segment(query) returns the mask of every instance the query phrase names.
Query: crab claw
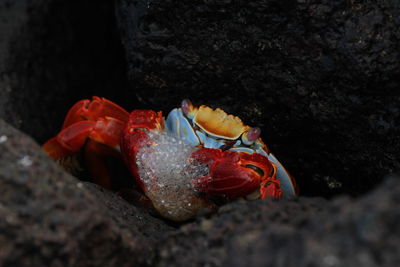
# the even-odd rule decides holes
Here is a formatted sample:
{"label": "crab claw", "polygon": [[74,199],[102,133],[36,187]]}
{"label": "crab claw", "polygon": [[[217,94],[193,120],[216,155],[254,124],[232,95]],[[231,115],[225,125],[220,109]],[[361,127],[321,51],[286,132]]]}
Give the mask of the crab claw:
{"label": "crab claw", "polygon": [[119,145],[120,134],[130,114],[126,110],[114,103],[104,98],[94,96],[92,100],[86,99],[78,101],[69,111],[63,124],[61,131],[53,138],[47,141],[43,146],[44,151],[51,157],[57,160],[64,157],[73,155],[84,147],[88,139],[92,140],[100,144],[103,144],[112,148],[117,148]]}
{"label": "crab claw", "polygon": [[138,173],[138,168],[136,162],[136,157],[140,149],[145,146],[152,144],[152,140],[148,135],[148,131],[153,130],[162,130],[164,126],[164,119],[161,112],[157,112],[150,110],[135,110],[130,114],[128,122],[123,132],[120,145],[122,154],[124,159],[136,181],[144,192],[145,190],[144,185]]}
{"label": "crab claw", "polygon": [[204,148],[198,150],[191,155],[191,160],[197,161],[208,166],[209,170],[209,174],[193,180],[192,183],[197,190],[211,196],[218,196],[230,198],[235,198],[247,196],[257,190],[259,191],[261,198],[270,197],[281,197],[282,193],[279,182],[275,177],[276,170],[273,164],[263,155],[256,153],[251,154],[247,153],[230,151],[230,150],[223,151],[219,149],[212,149]]}
{"label": "crab claw", "polygon": [[260,198],[263,199],[270,197],[274,198],[278,198],[278,199],[282,198],[283,192],[280,185],[280,181],[274,176],[266,179],[261,183],[260,188]]}

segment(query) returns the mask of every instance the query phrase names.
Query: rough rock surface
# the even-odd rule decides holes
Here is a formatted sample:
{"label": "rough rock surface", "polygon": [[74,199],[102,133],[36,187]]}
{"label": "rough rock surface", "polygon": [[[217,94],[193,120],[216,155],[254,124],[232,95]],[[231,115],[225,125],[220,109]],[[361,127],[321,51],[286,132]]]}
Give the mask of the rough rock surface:
{"label": "rough rock surface", "polygon": [[0,266],[125,266],[148,265],[154,258],[154,246],[165,232],[172,229],[162,221],[144,213],[115,195],[92,185],[83,183],[62,171],[59,167],[42,153],[40,147],[29,138],[0,120],[0,251]]}
{"label": "rough rock surface", "polygon": [[320,198],[301,198],[297,200],[267,201],[243,201],[229,204],[221,208],[218,214],[209,218],[201,218],[172,232],[171,227],[128,204],[115,195],[88,184],[82,183],[64,172],[44,155],[32,140],[0,120],[0,215],[0,266],[133,266],[138,265],[169,266],[394,266],[399,261],[400,215],[398,208],[400,192],[400,177],[392,177],[370,194],[357,199],[346,197],[336,198],[329,202]]}
{"label": "rough rock surface", "polygon": [[232,0],[199,1],[155,0],[119,0],[117,8],[118,19],[126,52],[131,89],[145,106],[167,111],[179,104],[182,98],[191,98],[195,104],[206,104],[223,109],[244,119],[247,123],[261,127],[264,139],[274,153],[295,176],[299,182],[302,193],[308,195],[328,195],[342,192],[357,194],[372,188],[385,174],[400,170],[400,151],[398,142],[400,115],[399,104],[400,96],[400,7],[396,1],[389,0],[371,1],[323,0],[299,1],[263,0],[256,1]]}
{"label": "rough rock surface", "polygon": [[353,199],[346,197],[335,198],[331,203],[318,198],[301,198],[296,201],[273,201],[237,202],[223,207],[218,215],[210,219],[202,219],[195,223],[183,227],[177,232],[170,234],[159,250],[158,266],[303,266],[320,266],[324,267],[345,266],[396,266],[400,260],[399,248],[400,238],[400,213],[398,206],[400,199],[400,177],[392,177],[376,190],[367,196],[357,199]]}

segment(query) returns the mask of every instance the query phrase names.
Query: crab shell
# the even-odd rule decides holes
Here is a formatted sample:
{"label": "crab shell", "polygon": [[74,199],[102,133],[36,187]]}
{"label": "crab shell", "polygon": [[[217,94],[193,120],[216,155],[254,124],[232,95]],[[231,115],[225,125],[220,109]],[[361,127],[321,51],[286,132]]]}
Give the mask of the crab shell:
{"label": "crab shell", "polygon": [[244,124],[239,117],[228,114],[220,108],[214,109],[204,105],[195,108],[188,100],[185,112],[182,111],[182,108],[176,108],[171,111],[167,117],[166,122],[166,129],[174,135],[180,138],[189,144],[193,146],[208,148],[223,148],[238,152],[254,153],[258,153],[266,157],[277,166],[277,173],[276,178],[280,180],[283,195],[287,197],[296,196],[298,191],[295,181],[289,173],[270,151],[260,137],[252,142],[247,142],[246,138],[246,134],[250,131],[251,127]]}

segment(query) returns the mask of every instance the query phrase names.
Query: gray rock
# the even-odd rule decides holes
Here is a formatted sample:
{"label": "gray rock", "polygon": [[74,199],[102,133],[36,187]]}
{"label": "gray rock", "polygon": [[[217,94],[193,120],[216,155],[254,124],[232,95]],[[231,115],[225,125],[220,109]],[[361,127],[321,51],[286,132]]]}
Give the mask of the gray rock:
{"label": "gray rock", "polygon": [[342,197],[328,201],[318,198],[301,198],[294,200],[239,201],[222,207],[217,215],[207,218],[201,218],[174,231],[162,221],[154,218],[121,200],[118,196],[96,186],[81,182],[64,172],[41,152],[39,147],[29,138],[0,121],[0,243],[0,265],[5,266],[124,266],[145,265],[168,266],[371,266],[395,266],[399,260],[398,252],[400,216],[397,206],[400,194],[400,181],[398,177],[392,177],[374,191],[358,199]]}
{"label": "gray rock", "polygon": [[392,177],[376,190],[367,196],[357,199],[351,199],[347,197],[341,197],[329,202],[316,198],[301,198],[295,201],[274,201],[270,200],[262,201],[232,203],[223,207],[218,215],[210,219],[201,219],[194,223],[183,227],[178,231],[168,236],[159,249],[159,257],[158,266],[327,266],[395,266],[400,260],[398,243],[400,243],[400,213],[397,206],[400,200],[400,177]]}
{"label": "gray rock", "polygon": [[150,264],[154,258],[153,248],[161,236],[171,229],[165,223],[130,205],[116,195],[94,186],[86,184],[67,174],[51,160],[42,153],[40,147],[29,138],[0,120],[0,249],[0,266],[130,266]]}

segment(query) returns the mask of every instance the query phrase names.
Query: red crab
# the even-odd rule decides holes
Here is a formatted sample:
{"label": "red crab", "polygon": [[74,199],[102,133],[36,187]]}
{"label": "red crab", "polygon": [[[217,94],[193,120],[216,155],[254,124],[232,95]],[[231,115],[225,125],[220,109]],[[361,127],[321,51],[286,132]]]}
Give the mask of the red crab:
{"label": "red crab", "polygon": [[[185,220],[215,206],[213,202],[215,198],[222,198],[226,200],[249,196],[262,199],[268,197],[280,198],[282,196],[281,181],[285,184],[284,195],[296,195],[296,186],[294,181],[279,162],[269,152],[259,136],[261,130],[244,125],[239,118],[227,114],[219,109],[213,110],[205,106],[196,108],[187,100],[183,100],[181,108],[175,109],[170,113],[166,121],[160,112],[149,110],[135,110],[130,113],[116,104],[104,98],[94,97],[92,100],[82,100],[78,102],[69,110],[60,132],[43,145],[44,151],[52,158],[69,167],[65,160],[83,149],[85,160],[92,176],[103,187],[110,188],[112,176],[103,161],[105,157],[112,155],[123,158],[140,188],[150,199],[160,214],[170,219],[178,221]],[[188,163],[202,164],[208,167],[208,172],[192,179],[190,189],[183,189],[191,191],[188,204],[184,212],[175,212],[174,205],[163,206],[157,197],[160,191],[151,189],[152,186],[145,182],[140,167],[150,165],[151,162],[144,162],[139,166],[138,153],[144,149],[150,149],[158,144],[153,135],[166,132],[193,147],[194,151],[187,158]],[[283,178],[277,179],[277,175],[284,170]],[[270,154],[277,163],[273,163],[269,160]],[[178,196],[172,196],[175,201],[180,201]],[[160,181],[163,177],[154,177]],[[172,194],[168,192],[162,196]]]}

